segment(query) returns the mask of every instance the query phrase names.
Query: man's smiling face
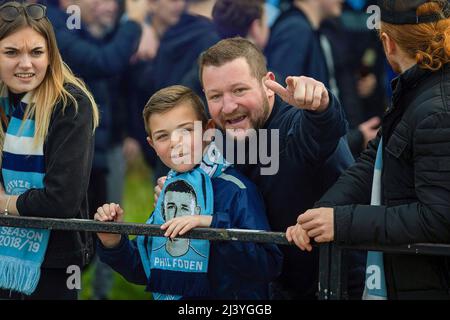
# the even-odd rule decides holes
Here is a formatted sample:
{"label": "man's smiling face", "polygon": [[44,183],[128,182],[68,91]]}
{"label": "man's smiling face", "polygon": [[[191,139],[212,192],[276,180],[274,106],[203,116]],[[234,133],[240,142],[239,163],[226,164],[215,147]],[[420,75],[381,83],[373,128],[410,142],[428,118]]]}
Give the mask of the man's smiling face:
{"label": "man's smiling face", "polygon": [[237,139],[241,139],[247,136],[249,129],[258,129],[262,127],[267,119],[269,112],[269,102],[266,91],[262,83],[263,79],[256,79],[251,73],[250,67],[245,58],[238,58],[218,67],[214,66],[205,66],[202,75],[202,80],[210,114],[216,125],[225,130]]}

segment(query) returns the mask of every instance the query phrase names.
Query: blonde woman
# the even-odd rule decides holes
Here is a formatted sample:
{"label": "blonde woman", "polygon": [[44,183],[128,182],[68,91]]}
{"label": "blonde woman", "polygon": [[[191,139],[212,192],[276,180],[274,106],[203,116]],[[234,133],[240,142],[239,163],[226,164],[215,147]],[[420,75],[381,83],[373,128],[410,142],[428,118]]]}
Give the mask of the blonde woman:
{"label": "blonde woman", "polygon": [[[0,112],[1,116],[0,141],[2,146],[1,163],[3,188],[0,192],[0,211],[4,214],[19,216],[63,218],[88,218],[87,191],[93,153],[93,135],[99,121],[98,110],[92,96],[81,81],[75,77],[63,62],[57,48],[54,32],[46,16],[46,7],[38,4],[20,4],[16,2],[8,2],[0,7]],[[11,228],[1,227],[0,235],[0,298],[27,299],[77,299],[77,291],[67,287],[67,267],[73,265],[83,268],[89,261],[92,250],[92,238],[85,232],[63,232],[33,229]]]}

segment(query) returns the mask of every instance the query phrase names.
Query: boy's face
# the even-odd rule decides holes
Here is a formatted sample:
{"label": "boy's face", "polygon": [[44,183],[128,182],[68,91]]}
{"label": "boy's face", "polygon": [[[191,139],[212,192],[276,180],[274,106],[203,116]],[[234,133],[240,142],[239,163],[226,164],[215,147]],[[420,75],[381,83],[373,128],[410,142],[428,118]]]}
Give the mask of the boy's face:
{"label": "boy's face", "polygon": [[148,126],[152,134],[148,138],[148,142],[155,150],[162,162],[170,168],[178,172],[186,172],[192,169],[201,161],[204,147],[207,145],[203,140],[203,130],[201,122],[195,112],[190,102],[185,102],[164,113],[150,115]]}

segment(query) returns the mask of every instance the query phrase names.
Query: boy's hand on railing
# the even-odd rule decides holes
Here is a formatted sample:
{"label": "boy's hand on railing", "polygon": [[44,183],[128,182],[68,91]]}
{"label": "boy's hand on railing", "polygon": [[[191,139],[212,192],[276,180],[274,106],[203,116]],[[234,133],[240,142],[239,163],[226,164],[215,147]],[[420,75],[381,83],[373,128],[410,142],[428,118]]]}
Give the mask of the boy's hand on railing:
{"label": "boy's hand on railing", "polygon": [[309,238],[313,238],[317,243],[329,242],[334,240],[334,208],[319,208],[308,210],[302,214],[298,217],[297,222],[306,231]]}
{"label": "boy's hand on railing", "polygon": [[164,235],[166,237],[174,238],[178,235],[183,235],[187,232],[195,228],[200,227],[210,227],[212,220],[212,216],[198,215],[194,215],[192,216],[183,216],[172,219],[168,221],[161,226],[161,229],[166,231]]}
{"label": "boy's hand on railing", "polygon": [[303,251],[307,250],[308,252],[312,251],[312,247],[310,243],[310,239],[308,236],[306,231],[298,224],[296,224],[296,225],[288,227],[286,231],[286,236],[287,240],[291,243],[293,242]]}
{"label": "boy's hand on railing", "polygon": [[[98,221],[107,222],[124,222],[124,212],[120,205],[113,203],[109,204],[105,204],[97,209],[97,211],[94,216],[94,220]],[[117,246],[120,242],[121,238],[121,234],[103,233],[97,233],[98,237],[102,243],[106,248],[113,248]]]}

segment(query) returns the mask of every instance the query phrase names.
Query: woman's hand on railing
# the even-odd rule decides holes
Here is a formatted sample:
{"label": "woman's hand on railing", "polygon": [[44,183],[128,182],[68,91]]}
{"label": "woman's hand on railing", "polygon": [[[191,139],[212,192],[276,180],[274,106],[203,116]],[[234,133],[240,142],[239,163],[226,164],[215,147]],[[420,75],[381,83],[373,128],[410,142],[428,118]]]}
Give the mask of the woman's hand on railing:
{"label": "woman's hand on railing", "polygon": [[286,231],[286,236],[287,240],[291,243],[294,242],[302,251],[306,250],[310,252],[312,249],[312,247],[310,243],[310,239],[307,234],[307,232],[303,229],[301,225],[297,224],[296,225],[288,227]]}
{"label": "woman's hand on railing", "polygon": [[334,208],[319,208],[317,209],[311,209],[302,214],[298,217],[297,222],[306,231],[308,236],[313,239],[318,243],[330,242],[334,240]]}

